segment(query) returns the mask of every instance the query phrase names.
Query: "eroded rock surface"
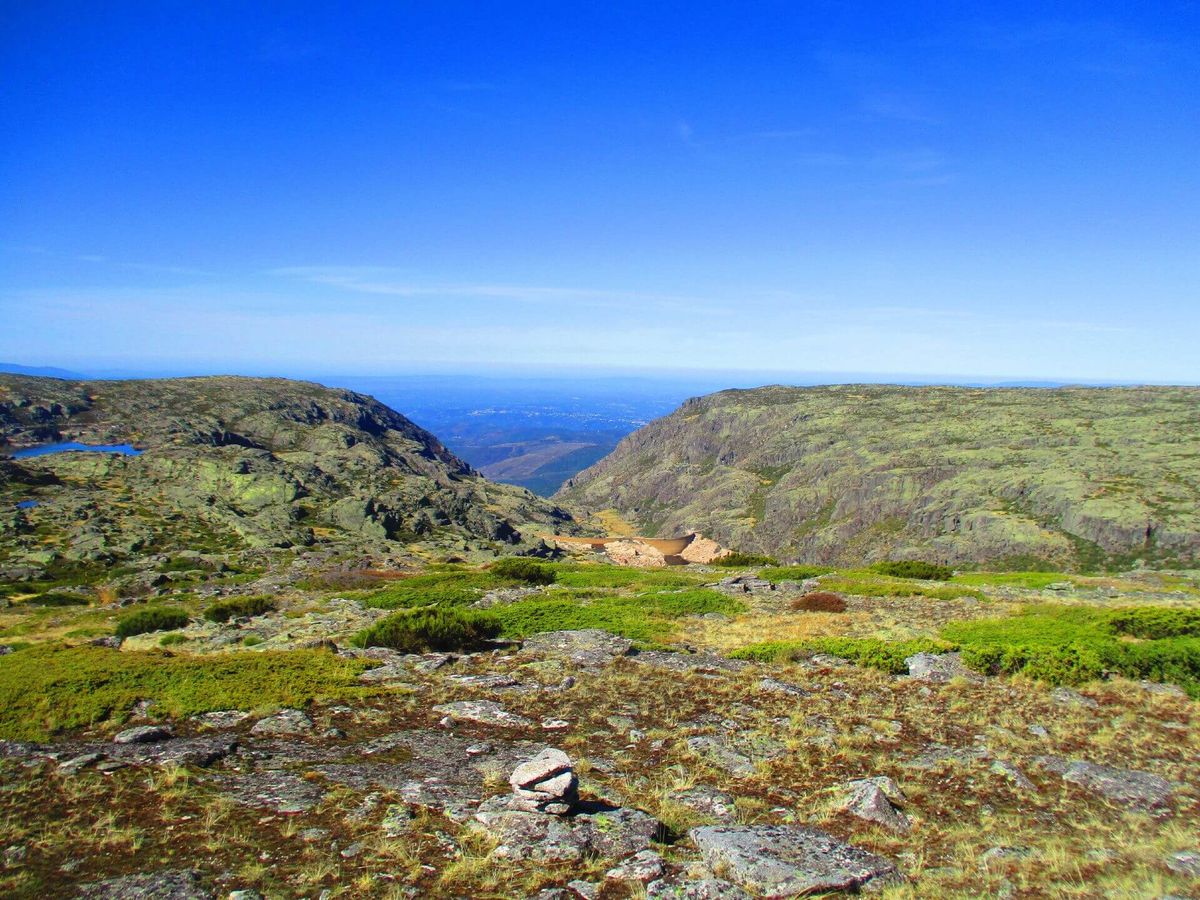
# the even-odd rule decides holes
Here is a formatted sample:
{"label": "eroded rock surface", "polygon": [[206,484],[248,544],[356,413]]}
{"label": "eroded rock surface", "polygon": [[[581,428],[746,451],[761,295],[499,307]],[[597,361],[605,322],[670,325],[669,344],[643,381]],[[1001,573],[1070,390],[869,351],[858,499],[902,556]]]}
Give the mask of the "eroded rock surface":
{"label": "eroded rock surface", "polygon": [[768,897],[784,897],[831,891],[843,891],[856,889],[874,880],[897,875],[896,867],[891,861],[840,841],[817,829],[794,826],[761,825],[757,826],[708,826],[692,829],[689,835],[711,870],[722,873],[737,884]]}

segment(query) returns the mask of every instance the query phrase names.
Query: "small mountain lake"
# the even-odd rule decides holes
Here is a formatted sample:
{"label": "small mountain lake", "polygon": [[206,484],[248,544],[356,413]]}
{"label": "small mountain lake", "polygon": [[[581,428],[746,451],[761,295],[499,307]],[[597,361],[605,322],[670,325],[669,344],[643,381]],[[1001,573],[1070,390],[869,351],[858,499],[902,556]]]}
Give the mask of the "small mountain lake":
{"label": "small mountain lake", "polygon": [[34,500],[25,500],[17,503],[16,506],[17,509],[31,509],[38,506],[38,501]]}
{"label": "small mountain lake", "polygon": [[65,452],[84,452],[113,453],[136,456],[143,452],[128,444],[104,445],[90,445],[74,442],[55,443],[25,448],[13,451],[10,456],[15,459],[34,457]]}

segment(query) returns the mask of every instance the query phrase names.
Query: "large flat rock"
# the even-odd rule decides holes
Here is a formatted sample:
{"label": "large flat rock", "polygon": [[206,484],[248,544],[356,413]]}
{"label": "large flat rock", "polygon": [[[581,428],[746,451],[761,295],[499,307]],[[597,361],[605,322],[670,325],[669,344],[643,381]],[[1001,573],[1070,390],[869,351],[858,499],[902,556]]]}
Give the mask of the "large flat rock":
{"label": "large flat rock", "polygon": [[1052,756],[1042,756],[1035,760],[1042,768],[1057,773],[1064,779],[1096,793],[1111,801],[1130,808],[1147,811],[1163,810],[1168,806],[1176,791],[1176,786],[1165,779],[1151,773],[1124,769],[1078,760],[1073,760]]}
{"label": "large flat rock", "polygon": [[853,890],[875,879],[893,877],[897,874],[896,866],[889,860],[840,841],[825,832],[806,827],[762,825],[758,826],[707,826],[691,829],[690,836],[710,869],[762,897],[778,898],[842,890]]}
{"label": "large flat rock", "polygon": [[630,654],[633,641],[600,629],[581,629],[575,630],[539,633],[525,639],[522,646],[525,651],[548,655],[565,657],[580,666],[592,668],[608,665],[613,659]]}

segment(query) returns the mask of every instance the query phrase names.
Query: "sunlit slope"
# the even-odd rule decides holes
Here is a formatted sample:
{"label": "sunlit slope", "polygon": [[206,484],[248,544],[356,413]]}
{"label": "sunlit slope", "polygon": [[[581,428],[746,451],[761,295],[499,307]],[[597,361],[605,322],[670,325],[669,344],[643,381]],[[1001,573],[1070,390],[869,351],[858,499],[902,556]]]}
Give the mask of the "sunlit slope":
{"label": "sunlit slope", "polygon": [[1171,387],[1030,389],[870,386],[728,390],[694,400],[626,438],[613,453],[569,482],[556,497],[584,513],[613,509],[647,534],[701,531],[730,547],[814,561],[850,562],[917,555],[956,564],[1000,562],[1022,568],[1046,563],[1079,568],[1130,564],[1139,559],[1163,564],[1194,562],[1200,552],[1200,389]]}

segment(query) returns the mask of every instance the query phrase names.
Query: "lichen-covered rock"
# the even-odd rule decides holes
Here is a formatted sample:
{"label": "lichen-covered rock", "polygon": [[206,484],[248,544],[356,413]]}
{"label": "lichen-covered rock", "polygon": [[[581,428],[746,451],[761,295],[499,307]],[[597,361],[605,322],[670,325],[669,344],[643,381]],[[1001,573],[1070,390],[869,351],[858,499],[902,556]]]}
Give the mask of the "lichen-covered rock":
{"label": "lichen-covered rock", "polygon": [[751,895],[733,883],[717,878],[693,879],[679,875],[651,882],[646,889],[647,900],[752,900]]}
{"label": "lichen-covered rock", "polygon": [[796,826],[760,825],[756,826],[706,826],[692,829],[689,835],[711,870],[764,897],[785,897],[824,892],[854,890],[874,880],[896,876],[896,866],[887,859],[842,842],[819,830]]}
{"label": "lichen-covered rock", "polygon": [[843,786],[843,797],[838,808],[858,818],[872,822],[893,831],[906,832],[910,829],[911,824],[907,816],[893,805],[903,801],[903,794],[890,778],[879,777],[852,781]]}
{"label": "lichen-covered rock", "polygon": [[668,799],[672,802],[688,808],[721,823],[734,821],[737,812],[734,797],[728,793],[706,785],[697,785],[674,791],[668,795]]}
{"label": "lichen-covered rock", "polygon": [[619,864],[606,872],[604,877],[606,882],[617,884],[647,884],[661,877],[667,871],[663,858],[656,852],[652,850],[643,850],[624,860]]}
{"label": "lichen-covered rock", "polygon": [[932,683],[946,683],[958,677],[975,682],[983,682],[983,676],[967,667],[962,661],[960,653],[935,654],[924,652],[908,657],[905,661],[908,668],[908,677],[914,680]]}
{"label": "lichen-covered rock", "polygon": [[169,728],[162,726],[139,726],[127,729],[116,734],[113,738],[113,742],[119,744],[151,743],[170,739],[173,735]]}
{"label": "lichen-covered rock", "polygon": [[572,810],[578,800],[578,780],[574,773],[571,760],[563,751],[553,748],[548,748],[537,756],[519,765],[512,773],[509,780],[514,795],[510,805],[515,809],[559,815],[564,815]]}
{"label": "lichen-covered rock", "polygon": [[131,875],[84,884],[79,886],[74,896],[82,900],[215,900],[217,894],[213,891],[205,888],[198,873],[190,870],[165,870],[158,872]]}
{"label": "lichen-covered rock", "polygon": [[311,732],[314,726],[310,717],[300,709],[284,709],[260,720],[252,727],[251,733],[257,735],[290,735]]}
{"label": "lichen-covered rock", "polygon": [[539,633],[526,638],[521,646],[524,651],[550,656],[563,657],[582,667],[599,667],[609,664],[615,659],[629,654],[633,645],[632,641],[600,629],[581,629],[576,630]]}
{"label": "lichen-covered rock", "polygon": [[1035,760],[1042,768],[1060,775],[1064,780],[1074,783],[1123,806],[1144,811],[1166,811],[1176,792],[1176,786],[1162,777],[1142,771],[1122,769],[1080,760],[1071,760],[1053,756],[1042,756]]}
{"label": "lichen-covered rock", "polygon": [[534,725],[532,720],[513,713],[494,701],[477,700],[475,701],[460,701],[434,706],[433,711],[455,720],[468,721],[483,724],[507,727],[530,727]]}
{"label": "lichen-covered rock", "polygon": [[662,824],[646,813],[635,809],[611,807],[598,804],[582,804],[572,815],[558,816],[512,809],[508,797],[496,797],[482,803],[474,817],[499,844],[492,852],[499,857],[518,860],[526,859],[545,862],[574,862],[593,856],[606,860],[620,860],[647,849],[662,830]]}

